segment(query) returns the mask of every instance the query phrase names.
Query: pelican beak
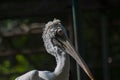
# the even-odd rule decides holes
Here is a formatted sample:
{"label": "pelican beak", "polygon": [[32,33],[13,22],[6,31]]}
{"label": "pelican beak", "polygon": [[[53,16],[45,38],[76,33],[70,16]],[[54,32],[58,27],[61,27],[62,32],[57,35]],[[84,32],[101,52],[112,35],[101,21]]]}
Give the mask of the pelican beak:
{"label": "pelican beak", "polygon": [[80,65],[78,66],[82,66],[81,67],[90,78],[91,80],[95,80],[94,79],[89,69],[84,60],[83,60],[81,56],[80,57],[78,53],[74,48],[72,44],[71,44],[69,40],[63,40],[65,41],[62,40],[61,42],[64,46],[67,53],[74,58],[74,60]]}

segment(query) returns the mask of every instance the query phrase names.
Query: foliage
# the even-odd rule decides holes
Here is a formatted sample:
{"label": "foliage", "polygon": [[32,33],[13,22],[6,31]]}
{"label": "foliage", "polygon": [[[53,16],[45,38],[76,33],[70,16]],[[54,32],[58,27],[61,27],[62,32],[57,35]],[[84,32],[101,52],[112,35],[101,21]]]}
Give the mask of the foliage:
{"label": "foliage", "polygon": [[[54,67],[55,67],[55,63],[54,59],[51,55],[47,54],[46,53],[44,50],[43,44],[41,36],[41,34],[35,35],[26,35],[16,36],[12,37],[4,38],[1,37],[1,41],[0,50],[2,52],[3,50],[3,53],[1,53],[0,54],[1,55],[0,58],[1,62],[0,63],[0,80],[13,80],[17,77],[28,71],[36,69],[41,70],[48,70],[53,71]],[[31,21],[27,19],[23,20],[13,20],[7,19],[9,20],[4,20],[0,22],[0,28],[1,32],[17,31],[21,30],[19,29],[20,25],[24,24],[29,25],[29,21]],[[6,56],[2,56],[5,52],[9,52],[8,53]],[[38,52],[35,52],[35,50],[38,50]],[[43,51],[40,51],[39,52],[39,48],[41,50]],[[31,52],[32,51],[34,52]]]}

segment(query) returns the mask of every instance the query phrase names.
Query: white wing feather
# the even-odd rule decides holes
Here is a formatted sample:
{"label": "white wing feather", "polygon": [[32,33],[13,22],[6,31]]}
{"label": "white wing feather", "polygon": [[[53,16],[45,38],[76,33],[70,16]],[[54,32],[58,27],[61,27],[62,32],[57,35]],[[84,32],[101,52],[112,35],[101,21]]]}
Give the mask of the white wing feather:
{"label": "white wing feather", "polygon": [[39,74],[37,70],[33,70],[31,71],[30,71],[26,73],[21,76],[16,78],[15,80],[45,80],[43,79],[40,77],[39,78]]}
{"label": "white wing feather", "polygon": [[56,80],[55,74],[53,72],[47,71],[43,71],[33,70],[31,71],[30,71],[24,74],[19,77],[18,77],[14,80]]}

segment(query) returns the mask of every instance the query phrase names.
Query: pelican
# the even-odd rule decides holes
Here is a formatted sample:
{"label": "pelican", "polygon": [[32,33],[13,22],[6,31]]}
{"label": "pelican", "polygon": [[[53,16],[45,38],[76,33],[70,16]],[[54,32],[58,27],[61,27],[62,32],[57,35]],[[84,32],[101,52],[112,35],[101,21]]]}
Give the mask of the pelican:
{"label": "pelican", "polygon": [[57,65],[56,66],[56,67],[53,72],[49,71],[45,71],[33,70],[28,72],[24,74],[19,77],[18,77],[14,80],[69,80],[69,76],[70,62],[69,55],[77,62],[89,77],[91,80],[95,80],[94,79],[90,71],[85,62],[78,54],[78,53],[73,46],[67,36],[66,31],[64,27],[61,23],[60,20],[56,19],[52,20],[54,21],[50,21],[46,24],[44,29],[43,32],[42,36],[45,48],[46,48],[47,52],[55,57]]}

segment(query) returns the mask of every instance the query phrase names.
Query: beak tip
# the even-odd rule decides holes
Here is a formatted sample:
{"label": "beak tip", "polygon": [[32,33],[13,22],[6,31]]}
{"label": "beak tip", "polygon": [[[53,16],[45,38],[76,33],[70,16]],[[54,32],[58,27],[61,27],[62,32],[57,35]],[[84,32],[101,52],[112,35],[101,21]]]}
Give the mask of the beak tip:
{"label": "beak tip", "polygon": [[94,77],[92,76],[89,77],[91,78],[89,79],[94,80]]}

